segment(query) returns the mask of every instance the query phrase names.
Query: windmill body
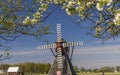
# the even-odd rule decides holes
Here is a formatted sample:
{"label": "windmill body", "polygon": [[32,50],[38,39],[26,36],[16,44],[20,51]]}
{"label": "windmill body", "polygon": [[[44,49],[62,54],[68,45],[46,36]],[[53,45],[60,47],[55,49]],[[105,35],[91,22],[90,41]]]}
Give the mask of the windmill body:
{"label": "windmill body", "polygon": [[[72,57],[74,48],[74,46],[82,46],[83,44],[83,42],[82,41],[72,42],[66,42],[63,38],[62,40],[61,28],[61,24],[57,24],[57,42],[56,40],[55,44],[51,44],[38,46],[38,49],[42,49],[51,48],[49,49],[55,48],[55,55],[52,50],[52,52],[55,57],[55,58],[51,67],[48,73],[48,75],[77,75],[75,71],[74,70],[73,66],[71,62]],[[72,51],[70,51],[70,47],[72,47]],[[71,52],[71,57],[70,55]]]}

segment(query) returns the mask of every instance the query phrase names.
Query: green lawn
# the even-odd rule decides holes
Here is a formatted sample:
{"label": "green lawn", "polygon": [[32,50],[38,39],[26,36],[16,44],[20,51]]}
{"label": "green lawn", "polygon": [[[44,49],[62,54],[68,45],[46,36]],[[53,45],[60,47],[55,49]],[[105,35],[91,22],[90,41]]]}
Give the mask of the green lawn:
{"label": "green lawn", "polygon": [[[78,75],[102,75],[102,73],[78,73]],[[106,73],[103,75],[120,75],[120,73]]]}
{"label": "green lawn", "polygon": [[48,75],[46,74],[32,74],[35,75]]}
{"label": "green lawn", "polygon": [[[101,73],[78,73],[78,75],[101,75]],[[105,73],[105,75],[120,75],[120,73]],[[46,74],[32,74],[35,75],[48,75]]]}

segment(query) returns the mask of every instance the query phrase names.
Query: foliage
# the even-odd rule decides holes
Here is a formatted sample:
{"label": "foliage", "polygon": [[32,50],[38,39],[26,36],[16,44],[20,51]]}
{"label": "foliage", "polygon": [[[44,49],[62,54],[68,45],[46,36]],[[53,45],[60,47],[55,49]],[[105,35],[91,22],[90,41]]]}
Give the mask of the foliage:
{"label": "foliage", "polygon": [[87,70],[83,67],[81,67],[80,70],[80,72],[86,72]]}
{"label": "foliage", "polygon": [[114,68],[112,66],[111,68],[108,66],[104,66],[106,67],[102,67],[100,70],[101,73],[102,71],[105,72],[114,72]]}
{"label": "foliage", "polygon": [[116,69],[119,73],[120,71],[120,66],[116,66]]}
{"label": "foliage", "polygon": [[[5,45],[7,42],[15,40],[16,38],[21,36],[22,35],[26,35],[35,36],[36,38],[40,38],[44,35],[52,33],[49,31],[50,27],[49,25],[42,25],[41,22],[42,24],[41,20],[38,20],[36,24],[31,23],[33,24],[24,25],[23,23],[22,23],[26,15],[30,15],[34,13],[35,12],[35,8],[36,10],[39,6],[38,0],[0,0],[0,50],[6,50],[6,48],[8,49]],[[1,59],[2,59],[1,56],[3,56],[4,55],[0,55],[0,58]],[[38,14],[37,12],[36,15],[33,16],[38,16]],[[3,61],[1,60],[0,60],[0,61]]]}
{"label": "foliage", "polygon": [[76,66],[74,66],[74,68],[75,72],[79,72],[79,68]]}
{"label": "foliage", "polygon": [[87,69],[83,67],[82,67],[78,70],[82,73],[87,72],[92,72],[96,73],[103,72],[120,72],[120,66],[116,66],[112,67],[108,66],[103,66],[105,67],[102,67],[98,69],[99,68],[91,69]]}
{"label": "foliage", "polygon": [[[102,73],[78,73],[78,75],[102,75]],[[105,75],[119,75],[120,73],[119,72],[117,73],[105,73]]]}
{"label": "foliage", "polygon": [[25,62],[27,63],[14,64],[13,65],[9,64],[2,64],[0,67],[1,71],[3,68],[3,70],[7,70],[9,68],[7,67],[15,66],[19,66],[20,67],[20,71],[26,73],[39,73],[37,74],[44,73],[48,73],[49,70],[51,65],[48,63],[37,63],[29,62]]}
{"label": "foliage", "polygon": [[[103,73],[79,73],[76,75],[101,75]],[[105,75],[119,75],[120,73],[105,73]],[[31,74],[34,75],[48,75],[46,74]]]}
{"label": "foliage", "polygon": [[7,59],[8,59],[12,56],[9,51],[8,49],[3,50],[5,51],[0,51],[0,61]]}
{"label": "foliage", "polygon": [[9,66],[12,66],[9,64],[1,64],[0,66],[0,70],[7,70]]}
{"label": "foliage", "polygon": [[[120,4],[120,0],[76,0],[54,0],[32,0],[28,1],[20,0],[1,0],[0,3],[0,39],[9,40],[13,40],[18,36],[21,34],[38,36],[42,36],[49,33],[48,28],[49,30],[49,26],[43,26],[44,21],[58,8],[61,8],[66,11],[67,14],[71,16],[76,16],[76,14],[79,18],[79,22],[77,22],[77,24],[81,24],[81,22],[87,22],[93,25],[88,26],[92,30],[88,33],[90,34],[95,28],[96,32],[96,37],[105,38],[105,37],[110,38],[119,34],[120,20],[120,10],[119,8]],[[95,33],[94,31],[93,33]]]}
{"label": "foliage", "polygon": [[[15,40],[16,38],[22,34],[25,35],[29,35],[34,36],[38,38],[38,37],[42,37],[42,36],[50,33],[48,29],[49,29],[49,25],[44,26],[40,23],[42,22],[38,20],[36,24],[32,25],[34,24],[24,25],[22,22],[25,17],[25,15],[29,15],[33,13],[35,8],[36,10],[39,6],[39,3],[37,3],[37,0],[24,1],[22,0],[0,0],[0,40],[11,41]],[[1,43],[0,41],[0,45],[1,47]]]}
{"label": "foliage", "polygon": [[80,22],[87,22],[92,25],[90,25],[86,27],[90,29],[90,32],[87,34],[91,34],[99,38],[101,38],[105,40],[115,36],[118,36],[120,32],[120,7],[119,9],[120,4],[120,0],[76,0],[78,1],[74,0],[59,0],[61,1],[57,0],[42,0],[38,1],[40,5],[37,11],[33,14],[32,18],[31,19],[28,15],[23,22],[25,25],[30,24],[34,24],[38,22],[38,18],[42,19],[45,15],[44,12],[48,11],[52,9],[56,9],[55,7],[51,8],[49,8],[53,5],[56,5],[54,6],[59,7],[66,11],[67,14],[73,17],[76,16],[78,16],[79,19],[74,21],[78,21],[77,23],[78,25],[82,23]]}
{"label": "foliage", "polygon": [[[0,66],[0,70],[6,70],[9,68],[7,67],[15,66],[19,66],[20,67],[20,71],[25,73],[26,75],[30,75],[31,72],[32,74],[33,75],[46,75],[47,74],[49,70],[51,65],[48,63],[41,63],[27,62],[23,62],[25,63],[13,64],[3,64]],[[78,75],[101,75],[104,70],[105,75],[119,75],[120,74],[119,71],[120,73],[119,69],[120,71],[120,66],[113,67],[105,66],[103,67],[102,67],[98,69],[87,69],[83,67],[82,67],[79,69],[77,69],[81,71],[79,73],[77,70]],[[114,72],[114,71],[116,68],[118,72]],[[79,67],[75,66],[73,66],[77,68]]]}
{"label": "foliage", "polygon": [[26,63],[22,63],[14,65],[14,66],[19,65],[19,66],[21,70],[22,71],[26,73],[48,73],[48,72],[50,68],[50,64],[48,63],[38,63],[28,62]]}

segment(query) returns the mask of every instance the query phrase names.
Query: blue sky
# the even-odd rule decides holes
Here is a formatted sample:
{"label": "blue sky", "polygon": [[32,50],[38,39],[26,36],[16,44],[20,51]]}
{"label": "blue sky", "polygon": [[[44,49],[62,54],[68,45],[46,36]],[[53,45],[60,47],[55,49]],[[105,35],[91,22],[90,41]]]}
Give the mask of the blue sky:
{"label": "blue sky", "polygon": [[[111,39],[105,42],[104,45],[100,42],[103,42],[99,39],[95,38],[96,37],[86,35],[87,30],[80,28],[72,22],[72,17],[68,16],[65,12],[60,9],[59,9],[49,17],[44,23],[45,24],[51,24],[51,29],[53,33],[54,34],[48,35],[43,37],[42,40],[47,39],[49,40],[49,43],[54,43],[56,40],[56,26],[57,24],[61,24],[62,26],[62,36],[65,40],[69,42],[74,41],[83,41],[84,43],[84,45],[80,47],[75,47],[75,49],[72,62],[73,62],[73,65],[75,65],[79,67],[94,68],[105,66],[111,66],[120,65],[120,45],[120,39],[119,35],[116,39],[116,40]],[[29,36],[24,36],[24,35],[18,38],[14,41],[9,43],[8,46],[12,47],[11,48],[12,58],[8,60],[3,61],[3,63],[10,63],[10,64],[26,62],[47,62],[52,63],[52,62],[54,58],[52,54],[49,49],[47,50],[37,50],[37,45],[39,44],[44,45],[42,44],[46,44],[41,41],[33,37]],[[85,25],[90,25],[87,23],[85,23]]]}

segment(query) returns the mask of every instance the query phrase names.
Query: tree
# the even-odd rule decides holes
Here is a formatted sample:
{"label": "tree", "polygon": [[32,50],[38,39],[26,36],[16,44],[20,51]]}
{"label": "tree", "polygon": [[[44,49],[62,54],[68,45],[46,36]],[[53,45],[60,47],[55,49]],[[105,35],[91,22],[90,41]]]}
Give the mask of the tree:
{"label": "tree", "polygon": [[80,72],[86,72],[86,69],[83,67],[81,67],[80,70]]}
{"label": "tree", "polygon": [[[31,15],[35,10],[33,9],[37,9],[39,6],[39,4],[37,0],[28,0],[30,1],[22,0],[0,0],[0,50],[4,50],[8,49],[5,45],[6,41],[7,42],[15,40],[18,37],[22,35],[26,35],[35,36],[37,38],[41,38],[42,36],[50,33],[49,30],[49,25],[45,25],[45,26],[40,23],[42,23],[41,20],[37,21],[37,23],[33,25],[34,24],[24,25],[22,22],[26,16],[27,15]],[[3,59],[3,55],[4,54],[0,55],[0,62]]]}
{"label": "tree", "polygon": [[15,64],[2,64],[0,67],[0,69],[7,70],[9,68],[7,67],[15,66],[19,66],[20,68],[20,72],[29,73],[27,74],[32,73],[39,73],[37,74],[42,73],[48,73],[49,70],[51,65],[49,64],[51,63],[41,63],[27,62],[23,62],[25,63]]}
{"label": "tree", "polygon": [[4,60],[8,59],[12,56],[9,51],[10,50],[6,49],[5,50],[0,52],[0,62],[2,62]]}
{"label": "tree", "polygon": [[99,70],[102,72],[112,72],[113,71],[112,68],[108,67],[110,66],[106,66],[104,67],[103,67]]}
{"label": "tree", "polygon": [[[74,21],[78,26],[82,26],[81,23],[85,23],[86,22],[90,24],[91,25],[83,26],[84,27],[90,30],[88,33],[89,34],[101,39],[106,40],[113,37],[118,36],[120,32],[120,0],[27,0],[0,0],[0,40],[5,41],[11,41],[15,40],[18,36],[25,35],[30,35],[34,36],[38,38],[50,33],[49,29],[49,25],[44,25],[44,21],[55,11],[59,8],[61,8],[66,11],[66,13],[70,16],[72,16],[74,20]],[[3,47],[3,45],[0,41],[0,47]],[[75,16],[77,16],[77,19],[73,17]]]}
{"label": "tree", "polygon": [[8,41],[12,41],[16,39],[16,38],[22,34],[27,35],[31,35],[37,37],[42,36],[49,33],[48,30],[49,26],[43,26],[41,25],[41,21],[37,21],[37,23],[33,25],[34,24],[24,25],[22,22],[25,17],[26,14],[29,15],[34,12],[34,9],[37,9],[39,5],[39,3],[35,3],[39,1],[35,0],[31,0],[31,2],[20,0],[0,0],[0,39],[3,40]]}
{"label": "tree", "polygon": [[[34,13],[32,18],[29,17],[31,16],[27,16],[23,22],[26,25],[30,24],[34,24],[38,22],[38,20],[43,18],[44,16],[46,20],[46,14],[45,16],[44,12],[49,11],[51,10],[50,6],[55,5],[53,9],[55,10],[57,6],[58,7],[59,7],[66,11],[66,12],[68,15],[73,17],[77,15],[79,19],[79,21],[75,19],[75,22],[76,24],[81,26],[81,23],[87,22],[92,25],[86,26],[86,27],[91,30],[87,33],[90,34],[96,37],[100,38],[104,40],[106,40],[112,37],[114,38],[114,37],[119,35],[120,31],[120,7],[119,9],[120,4],[120,0],[76,0],[78,1],[74,0],[59,0],[61,1],[57,0],[40,0],[39,3],[40,5],[37,11]],[[53,11],[49,12],[49,14],[47,14],[47,18],[52,12]],[[34,23],[33,21],[34,19]],[[41,21],[43,21],[42,19]]]}
{"label": "tree", "polygon": [[120,71],[120,66],[116,66],[116,69],[119,73]]}
{"label": "tree", "polygon": [[47,63],[45,65],[44,63],[44,68],[43,68],[45,73],[49,73],[48,72],[50,68],[51,64]]}
{"label": "tree", "polygon": [[120,21],[119,16],[120,18],[120,10],[119,8],[120,4],[120,0],[76,0],[54,0],[31,0],[27,1],[21,0],[1,0],[0,3],[0,36],[1,34],[0,39],[5,40],[14,40],[14,39],[21,34],[38,36],[42,36],[46,34],[49,34],[48,30],[49,28],[49,26],[43,26],[43,24],[42,24],[57,8],[61,8],[66,11],[67,14],[74,17],[76,14],[79,18],[79,21],[75,23],[80,24],[82,23],[80,22],[90,22],[88,23],[92,25],[86,26],[91,29],[89,33],[87,34],[91,34],[91,33],[95,28],[96,30],[96,35],[94,36],[101,38],[106,38],[104,37],[110,38],[115,36],[119,34]]}
{"label": "tree", "polygon": [[1,64],[0,67],[0,69],[5,71],[12,65],[8,64]]}
{"label": "tree", "polygon": [[79,72],[79,68],[76,66],[74,66],[74,70],[77,72]]}

